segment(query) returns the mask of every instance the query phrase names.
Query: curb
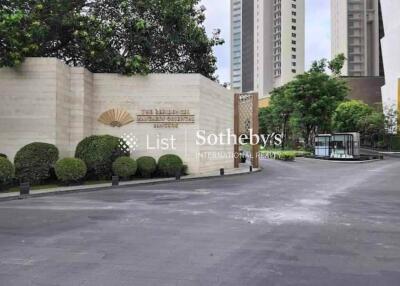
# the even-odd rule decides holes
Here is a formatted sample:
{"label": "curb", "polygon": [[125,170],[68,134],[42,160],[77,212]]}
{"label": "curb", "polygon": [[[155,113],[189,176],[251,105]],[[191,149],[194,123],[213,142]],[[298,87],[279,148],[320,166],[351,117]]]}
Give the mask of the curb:
{"label": "curb", "polygon": [[261,172],[262,168],[253,169],[253,173],[248,171],[241,173],[225,174],[224,176],[216,175],[212,175],[200,177],[192,177],[187,178],[183,177],[179,180],[172,178],[164,179],[156,181],[152,181],[142,182],[127,184],[116,186],[106,186],[96,187],[94,184],[93,187],[83,189],[81,188],[73,189],[69,190],[51,191],[51,188],[47,193],[44,189],[44,192],[35,194],[24,195],[20,195],[16,191],[16,195],[11,196],[7,197],[1,197],[0,202],[18,200],[40,197],[51,196],[55,196],[74,193],[87,193],[108,190],[119,190],[127,188],[131,188],[145,186],[149,186],[165,184],[178,183],[188,182],[228,177],[248,175],[255,173]]}
{"label": "curb", "polygon": [[347,161],[333,160],[329,160],[313,158],[304,158],[306,157],[302,158],[309,161],[317,161],[322,162],[333,163],[354,164],[365,164],[377,162],[384,161],[381,159],[366,160],[362,161]]}

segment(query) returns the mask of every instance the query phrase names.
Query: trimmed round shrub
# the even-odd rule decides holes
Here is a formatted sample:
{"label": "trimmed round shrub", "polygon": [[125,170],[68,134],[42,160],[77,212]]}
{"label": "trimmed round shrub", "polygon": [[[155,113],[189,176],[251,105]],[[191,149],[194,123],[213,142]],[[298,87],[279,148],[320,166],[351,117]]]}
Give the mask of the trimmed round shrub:
{"label": "trimmed round shrub", "polygon": [[188,175],[189,173],[189,169],[188,165],[183,165],[182,168],[182,175]]}
{"label": "trimmed round shrub", "polygon": [[112,164],[118,157],[130,155],[129,151],[125,148],[123,148],[125,142],[120,138],[108,135],[96,135],[85,138],[81,141],[76,148],[75,157],[83,160],[87,167],[88,176],[93,178],[100,179],[109,179],[112,175]]}
{"label": "trimmed round shrub", "polygon": [[112,169],[115,175],[122,178],[127,179],[134,175],[136,173],[137,169],[137,162],[133,159],[129,157],[125,156],[116,159],[112,165]]}
{"label": "trimmed round shrub", "polygon": [[181,172],[183,167],[183,162],[181,158],[179,156],[171,154],[167,154],[160,157],[158,161],[158,168],[160,172],[161,175],[170,177],[175,176],[178,171]]}
{"label": "trimmed round shrub", "polygon": [[36,142],[27,145],[20,149],[17,153],[14,159],[15,170],[16,176],[21,182],[28,182],[32,184],[40,183],[47,179],[51,177],[51,171],[58,159],[59,153],[57,147],[51,144],[45,143]]}
{"label": "trimmed round shrub", "polygon": [[145,156],[137,159],[138,171],[142,177],[148,178],[152,176],[152,174],[156,171],[157,167],[157,163],[155,159],[151,157],[147,156]]}
{"label": "trimmed round shrub", "polygon": [[14,167],[12,163],[6,158],[2,157],[0,157],[0,186],[3,185],[4,185],[11,181],[14,175]]}
{"label": "trimmed round shrub", "polygon": [[80,181],[86,176],[87,168],[83,160],[75,158],[65,158],[58,161],[57,162],[55,166],[55,173],[58,179],[59,180],[64,183],[76,183]]}

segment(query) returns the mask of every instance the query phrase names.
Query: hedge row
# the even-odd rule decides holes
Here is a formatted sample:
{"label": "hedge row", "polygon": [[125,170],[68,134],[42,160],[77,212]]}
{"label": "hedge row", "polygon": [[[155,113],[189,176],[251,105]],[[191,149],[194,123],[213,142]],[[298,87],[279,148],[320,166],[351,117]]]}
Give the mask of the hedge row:
{"label": "hedge row", "polygon": [[292,151],[268,151],[266,154],[268,158],[276,160],[289,161],[294,161],[296,157],[296,153]]}
{"label": "hedge row", "polygon": [[27,145],[20,149],[17,153],[14,159],[15,170],[17,179],[21,182],[29,182],[32,184],[37,184],[41,183],[47,179],[51,178],[51,172],[54,168],[54,166],[57,161],[59,157],[59,151],[55,146],[51,144],[35,142]]}
{"label": "hedge row", "polygon": [[175,176],[179,171],[182,175],[186,172],[185,167],[180,157],[176,155],[168,154],[160,157],[157,164],[155,159],[147,156],[141,157],[136,161],[129,157],[121,157],[116,160],[113,164],[112,168],[114,174],[124,179],[127,179],[133,176],[138,172],[138,176],[139,175],[143,177],[148,178],[155,174],[157,171],[160,176],[170,177]]}
{"label": "hedge row", "polygon": [[9,184],[12,180],[14,176],[14,167],[13,165],[7,158],[0,156],[0,187]]}
{"label": "hedge row", "polygon": [[114,161],[118,158],[122,156],[128,156],[129,158],[130,153],[123,148],[123,143],[122,139],[113,136],[107,135],[100,136],[96,135],[85,138],[81,141],[76,148],[75,157],[80,159],[84,161],[87,167],[88,177],[95,179],[106,179],[112,177],[112,165]]}
{"label": "hedge row", "polygon": [[50,179],[57,179],[65,184],[78,183],[85,179],[110,179],[113,174],[125,179],[129,179],[136,174],[143,177],[148,178],[156,174],[169,177],[175,176],[178,171],[182,172],[186,172],[186,167],[179,156],[168,154],[159,158],[158,163],[154,158],[146,156],[138,158],[137,161],[131,158],[129,152],[123,148],[124,142],[119,138],[107,135],[102,136],[91,136],[84,139],[78,144],[75,154],[75,158],[66,158],[59,160],[59,152],[55,145],[45,143],[37,142],[29,144],[20,149],[17,153],[14,160],[14,165],[9,161],[5,155],[0,154],[0,186],[8,184],[15,178],[20,182],[28,182],[32,184],[40,184]]}

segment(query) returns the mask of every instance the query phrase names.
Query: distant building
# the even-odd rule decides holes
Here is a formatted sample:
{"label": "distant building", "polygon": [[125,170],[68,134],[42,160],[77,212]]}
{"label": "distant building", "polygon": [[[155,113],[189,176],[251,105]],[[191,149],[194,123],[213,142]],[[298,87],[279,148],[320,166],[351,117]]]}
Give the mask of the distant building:
{"label": "distant building", "polygon": [[350,90],[349,92],[348,99],[360,100],[367,104],[371,106],[380,107],[382,106],[382,96],[381,89],[385,82],[385,77],[342,77],[347,83]]}
{"label": "distant building", "polygon": [[262,105],[266,103],[269,93],[274,89],[292,80],[296,75],[304,72],[305,20],[305,5],[304,0],[231,0],[231,80],[232,88],[240,92],[255,91],[259,93]]}
{"label": "distant building", "polygon": [[350,1],[342,0],[331,0],[331,20],[332,58],[342,53],[346,56],[347,60],[342,72],[346,76],[384,76],[380,40],[383,36],[383,30],[382,17],[379,0],[354,0]]}

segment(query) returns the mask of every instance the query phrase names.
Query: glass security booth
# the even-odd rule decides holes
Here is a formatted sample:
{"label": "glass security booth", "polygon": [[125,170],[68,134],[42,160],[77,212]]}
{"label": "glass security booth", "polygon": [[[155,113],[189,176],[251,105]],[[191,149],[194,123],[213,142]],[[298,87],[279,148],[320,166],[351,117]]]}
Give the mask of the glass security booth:
{"label": "glass security booth", "polygon": [[330,144],[331,134],[321,134],[315,137],[315,156],[318,157],[323,157],[325,158],[330,157]]}
{"label": "glass security booth", "polygon": [[315,143],[315,157],[338,159],[356,159],[360,157],[360,133],[337,133],[335,134],[321,134],[316,136]]}

